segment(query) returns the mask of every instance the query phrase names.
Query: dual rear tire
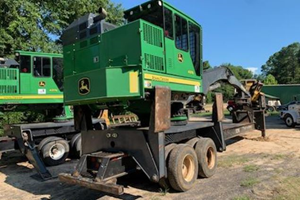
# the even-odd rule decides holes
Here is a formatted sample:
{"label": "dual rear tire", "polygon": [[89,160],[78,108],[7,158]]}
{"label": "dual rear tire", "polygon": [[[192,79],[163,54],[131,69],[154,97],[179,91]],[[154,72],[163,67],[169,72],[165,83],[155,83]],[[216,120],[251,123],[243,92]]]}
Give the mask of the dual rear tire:
{"label": "dual rear tire", "polygon": [[47,166],[56,166],[64,163],[66,159],[69,155],[71,152],[71,156],[75,158],[80,158],[81,154],[82,154],[81,141],[81,134],[79,133],[72,137],[70,144],[64,139],[59,137],[55,137],[51,136],[44,139],[40,142],[38,146],[38,150],[44,162]]}
{"label": "dual rear tire", "polygon": [[45,164],[49,166],[55,166],[64,163],[69,154],[70,149],[69,146],[68,142],[62,138],[58,137],[47,137],[40,142],[38,146],[38,149]]}
{"label": "dual rear tire", "polygon": [[196,182],[198,176],[205,178],[213,176],[216,170],[217,164],[217,153],[216,148],[214,143],[211,139],[207,138],[201,138],[197,140],[193,139],[186,144],[181,144],[177,145],[173,148],[168,156],[167,161],[168,180],[164,180],[162,186],[166,188],[168,182],[174,190],[185,192],[189,190],[193,187]]}

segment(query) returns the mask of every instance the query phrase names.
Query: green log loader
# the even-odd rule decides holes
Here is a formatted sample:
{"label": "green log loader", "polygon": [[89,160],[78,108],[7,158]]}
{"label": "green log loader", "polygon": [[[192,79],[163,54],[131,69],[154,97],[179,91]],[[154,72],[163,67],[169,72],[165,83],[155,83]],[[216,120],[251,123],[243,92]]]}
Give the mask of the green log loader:
{"label": "green log loader", "polygon": [[[210,177],[215,173],[217,164],[217,151],[221,152],[227,150],[225,140],[234,137],[250,130],[257,129],[265,133],[264,112],[263,98],[259,99],[262,103],[252,104],[250,94],[227,68],[215,68],[204,73],[202,63],[202,27],[194,20],[165,1],[159,0],[152,0],[125,11],[126,24],[118,26],[105,21],[106,12],[101,7],[98,14],[88,14],[73,22],[64,32],[62,37],[64,56],[64,73],[65,77],[64,90],[65,104],[74,106],[75,129],[82,131],[82,148],[83,154],[73,174],[59,174],[60,181],[119,195],[124,192],[124,187],[117,184],[117,178],[139,170],[143,171],[150,180],[164,186],[169,185],[177,191],[186,191],[192,188],[198,177]],[[237,99],[241,109],[235,111],[232,124],[223,122],[223,106],[222,95],[216,95],[212,120],[193,120],[188,116],[187,106],[191,101],[200,100],[210,91],[220,86],[219,81],[226,81],[238,89]],[[138,115],[141,121],[141,127],[133,127],[112,128],[104,130],[93,130],[90,114],[94,107],[105,105],[111,109],[124,104],[132,112]]]}

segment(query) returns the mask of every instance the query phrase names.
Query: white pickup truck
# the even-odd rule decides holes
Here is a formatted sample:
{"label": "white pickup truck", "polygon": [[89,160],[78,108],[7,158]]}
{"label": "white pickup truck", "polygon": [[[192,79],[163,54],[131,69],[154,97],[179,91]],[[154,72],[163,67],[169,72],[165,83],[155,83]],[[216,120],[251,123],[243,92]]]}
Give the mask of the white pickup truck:
{"label": "white pickup truck", "polygon": [[286,125],[289,127],[295,127],[296,125],[300,125],[300,102],[298,103],[289,105],[287,110],[282,110],[280,113],[280,118],[284,120]]}

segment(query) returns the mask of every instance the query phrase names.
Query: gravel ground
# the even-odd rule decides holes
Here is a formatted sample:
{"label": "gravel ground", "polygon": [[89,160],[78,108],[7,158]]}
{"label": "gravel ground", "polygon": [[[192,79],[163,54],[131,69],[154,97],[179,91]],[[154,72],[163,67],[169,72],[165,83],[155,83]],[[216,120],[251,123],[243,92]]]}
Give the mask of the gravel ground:
{"label": "gravel ground", "polygon": [[[260,132],[254,131],[230,141],[226,152],[218,154],[219,165],[216,174],[212,177],[208,179],[199,179],[193,189],[184,193],[178,193],[174,191],[164,191],[157,185],[151,182],[141,173],[134,174],[120,179],[119,183],[125,185],[125,194],[119,197],[109,195],[99,192],[76,186],[72,186],[60,183],[57,178],[44,182],[37,178],[35,171],[22,155],[18,153],[11,153],[5,154],[0,162],[0,199],[22,199],[26,200],[37,199],[62,199],[66,200],[93,199],[101,199],[105,200],[116,199],[150,199],[154,200],[165,199],[208,199],[221,200],[228,199],[237,200],[260,199],[300,199],[300,150],[299,146],[300,138],[300,132],[298,128],[292,129],[287,128],[281,120],[277,116],[272,116],[267,119],[268,128],[267,133],[268,137],[265,139],[260,138]],[[55,176],[62,172],[72,172],[77,162],[76,160],[71,160],[63,165],[49,168],[49,171]]]}

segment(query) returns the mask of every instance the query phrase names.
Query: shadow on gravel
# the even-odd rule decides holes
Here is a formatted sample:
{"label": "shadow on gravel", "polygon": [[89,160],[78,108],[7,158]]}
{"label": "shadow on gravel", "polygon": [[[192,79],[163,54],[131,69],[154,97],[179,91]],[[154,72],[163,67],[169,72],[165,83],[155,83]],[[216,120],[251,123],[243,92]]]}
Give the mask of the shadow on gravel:
{"label": "shadow on gravel", "polygon": [[[54,199],[76,200],[87,199],[98,199],[100,198],[107,199],[113,195],[108,195],[104,193],[88,189],[82,187],[69,185],[61,183],[57,178],[48,181],[42,182],[31,177],[36,174],[36,170],[28,168],[24,165],[18,165],[15,163],[26,162],[26,158],[21,155],[12,153],[4,156],[2,161],[0,159],[0,172],[6,176],[5,182],[11,186],[29,193],[28,199],[31,199],[32,195],[39,195],[34,199],[43,199],[45,200],[49,198]],[[153,183],[141,172],[140,172],[123,177],[118,180],[118,184],[124,185],[128,193],[121,196],[112,196],[116,198],[128,200],[141,198],[141,194],[144,198],[146,192],[164,193],[158,184]],[[76,160],[72,160],[62,165],[49,168],[50,173],[54,176],[56,176],[60,173],[71,173],[75,167],[77,162]],[[287,129],[283,121],[277,116],[267,117],[267,128],[276,129]],[[25,193],[16,191],[14,194],[7,194],[7,199],[15,199],[28,198],[21,196]],[[227,145],[233,144],[244,139],[243,137],[237,137],[230,140],[226,141]],[[205,183],[210,182],[207,178],[200,181]],[[212,190],[215,190],[215,184],[211,183]],[[130,192],[135,189],[143,190],[137,192]],[[218,173],[212,180],[212,183],[218,177]],[[8,187],[4,184],[1,184],[1,188]],[[240,188],[238,184],[234,189],[236,190]],[[231,175],[232,177],[235,171],[234,169]],[[169,191],[167,192],[173,193],[173,191]],[[132,194],[137,194],[139,195],[130,195]],[[219,180],[223,180],[223,178]]]}
{"label": "shadow on gravel", "polygon": [[282,119],[281,120],[279,116],[270,116],[266,117],[267,130],[268,129],[291,129],[289,128],[285,125],[285,123]]}
{"label": "shadow on gravel", "polygon": [[[118,199],[131,200],[141,198],[141,195],[124,194],[120,196],[109,195],[105,193],[92,190],[78,186],[69,185],[59,182],[58,177],[47,181],[43,181],[39,178],[36,178],[37,176],[35,169],[31,169],[27,167],[28,163],[25,157],[24,157],[19,153],[13,153],[11,152],[4,156],[2,161],[0,159],[0,172],[6,176],[5,183],[16,188],[27,192],[33,195],[47,196],[40,199],[63,199],[67,200],[98,199],[104,197],[114,197]],[[160,190],[159,185],[151,182],[149,180],[141,171],[121,178],[118,180],[118,184],[123,185],[125,188],[140,189],[146,192],[159,192]],[[72,173],[78,161],[72,160],[60,166],[48,167],[48,169],[52,175],[52,176],[57,177],[59,173]],[[10,194],[6,199],[20,199],[22,194],[21,191],[20,193]]]}

